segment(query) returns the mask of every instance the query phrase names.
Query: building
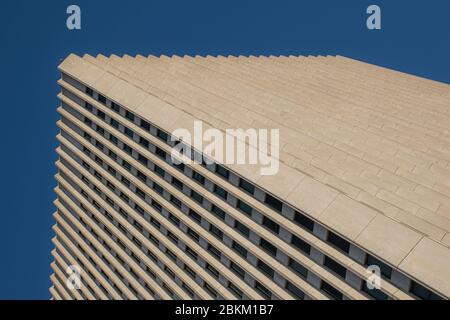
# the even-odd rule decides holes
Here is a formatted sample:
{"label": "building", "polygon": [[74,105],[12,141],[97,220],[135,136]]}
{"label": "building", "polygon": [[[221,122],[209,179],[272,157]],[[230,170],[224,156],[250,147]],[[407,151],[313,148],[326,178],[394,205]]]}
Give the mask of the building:
{"label": "building", "polygon": [[[50,292],[55,299],[449,299],[450,289],[450,86],[339,56],[333,57],[181,57],[79,56],[71,55],[60,64],[59,122],[56,201],[53,274]],[[192,130],[195,119],[212,128],[271,128],[280,130],[279,171],[273,175],[260,175],[261,165],[216,163],[210,164],[172,163],[171,148],[181,143],[172,137],[175,130],[181,128]],[[69,290],[66,281],[75,275],[67,273],[68,266],[80,266],[80,290]],[[369,266],[379,267],[381,284],[369,290],[374,277]]]}

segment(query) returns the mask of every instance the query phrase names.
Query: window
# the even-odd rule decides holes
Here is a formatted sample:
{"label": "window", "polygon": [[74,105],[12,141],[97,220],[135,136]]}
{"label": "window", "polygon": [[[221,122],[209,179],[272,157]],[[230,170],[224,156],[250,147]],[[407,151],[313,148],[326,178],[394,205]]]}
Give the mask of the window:
{"label": "window", "polygon": [[110,123],[114,128],[119,129],[119,122],[114,119],[111,118],[110,121]]}
{"label": "window", "polygon": [[109,149],[108,153],[111,158],[115,160],[117,160],[117,154],[110,150]]}
{"label": "window", "polygon": [[92,97],[93,95],[93,90],[91,88],[87,87],[85,89],[85,93],[90,96]]}
{"label": "window", "polygon": [[262,238],[261,237],[260,245],[261,247],[270,253],[274,256],[276,256],[277,250],[278,249],[266,240]]}
{"label": "window", "polygon": [[92,126],[92,122],[89,118],[85,117],[84,118],[84,123],[90,126],[91,124]]}
{"label": "window", "polygon": [[241,211],[249,216],[250,216],[252,212],[252,208],[244,202],[240,200],[238,200],[237,204],[237,208],[241,210]]}
{"label": "window", "polygon": [[117,104],[113,102],[111,102],[111,107],[115,112],[119,113],[120,111],[120,106]]}
{"label": "window", "polygon": [[131,121],[134,122],[134,114],[130,112],[127,110],[125,112],[125,117]]}
{"label": "window", "polygon": [[203,176],[197,172],[195,171],[193,171],[193,176],[191,177],[200,183],[200,184],[204,184],[205,180],[204,176]]}
{"label": "window", "polygon": [[255,190],[255,189],[254,185],[245,180],[241,178],[239,183],[239,187],[245,191],[253,195]]}
{"label": "window", "polygon": [[367,282],[368,281],[364,281],[362,287],[362,291],[366,293],[370,296],[377,300],[388,300],[388,296],[383,292],[380,290],[375,288],[371,289],[369,289]]}
{"label": "window", "polygon": [[322,280],[321,287],[321,289],[334,299],[341,300],[343,299],[343,294],[335,288],[326,282]]}
{"label": "window", "polygon": [[180,222],[180,221],[176,216],[171,213],[169,214],[169,218],[175,225],[179,226]]}
{"label": "window", "polygon": [[216,290],[213,289],[210,285],[205,282],[204,284],[204,288],[215,298],[217,297],[217,293]]}
{"label": "window", "polygon": [[167,230],[167,235],[170,240],[177,244],[178,242],[178,237],[173,234],[172,232],[168,231]]}
{"label": "window", "polygon": [[177,257],[173,252],[166,248],[166,253],[169,257],[170,258],[174,261],[178,260],[177,259]]}
{"label": "window", "polygon": [[133,131],[127,127],[125,127],[124,130],[125,133],[128,137],[133,138]]}
{"label": "window", "polygon": [[93,106],[87,102],[85,102],[85,109],[86,109],[91,112],[93,111]]}
{"label": "window", "polygon": [[141,189],[137,188],[136,189],[136,194],[141,198],[145,200],[145,194]]}
{"label": "window", "polygon": [[[151,216],[150,221],[155,227],[159,229],[161,225],[160,224],[158,220],[156,220],[153,216],[152,218]],[[152,237],[155,239],[157,239],[153,237],[154,236],[150,236]],[[159,241],[158,242],[159,244]]]}
{"label": "window", "polygon": [[97,116],[102,119],[105,120],[105,113],[103,111],[99,110],[97,110]]}
{"label": "window", "polygon": [[194,299],[194,295],[195,296],[193,291],[189,286],[184,283],[183,282],[182,286],[192,299],[193,297]]}
{"label": "window", "polygon": [[138,154],[138,161],[145,166],[149,165],[148,164],[148,159],[144,156],[140,154]]}
{"label": "window", "polygon": [[159,147],[155,147],[155,154],[161,158],[165,160],[166,154],[166,152],[160,148]]}
{"label": "window", "polygon": [[229,176],[229,171],[223,167],[217,164],[216,167],[216,173],[223,177],[224,178],[228,180]]}
{"label": "window", "polygon": [[98,95],[98,101],[102,103],[102,104],[106,104],[106,99],[103,95],[99,94]]}
{"label": "window", "polygon": [[210,225],[210,229],[209,229],[211,232],[212,233],[217,237],[222,240],[223,238],[223,232],[218,228],[213,225]]}
{"label": "window", "polygon": [[193,190],[191,190],[191,195],[192,199],[196,201],[197,203],[202,204],[203,200],[203,197],[198,193]]}
{"label": "window", "polygon": [[172,183],[177,189],[182,190],[183,188],[183,183],[181,181],[174,177],[172,177]]}
{"label": "window", "polygon": [[304,215],[298,212],[295,212],[294,217],[294,221],[296,222],[303,227],[311,231],[313,231],[314,225],[314,221],[310,219]]}
{"label": "window", "polygon": [[132,151],[131,147],[126,144],[123,144],[123,148],[122,148],[127,154],[132,155]]}
{"label": "window", "polygon": [[172,161],[172,165],[176,167],[176,168],[182,172],[184,172],[185,164],[183,163],[173,163]]}
{"label": "window", "polygon": [[181,208],[181,201],[177,198],[172,195],[171,194],[170,200],[173,204],[179,208]]}
{"label": "window", "polygon": [[297,273],[302,277],[306,279],[308,272],[308,270],[303,266],[291,258],[289,258],[289,266]]}
{"label": "window", "polygon": [[186,253],[187,253],[195,260],[197,260],[198,256],[196,252],[191,248],[187,246],[186,245],[186,250],[185,248]]}
{"label": "window", "polygon": [[191,209],[189,209],[189,216],[195,220],[200,223],[201,221],[201,217],[198,213]]}
{"label": "window", "polygon": [[109,139],[113,144],[118,145],[118,138],[111,134],[110,135]]}
{"label": "window", "polygon": [[210,271],[211,274],[217,278],[219,278],[219,274],[218,270],[213,267],[208,263],[206,264],[206,268],[209,272]]}
{"label": "window", "polygon": [[136,211],[142,215],[143,215],[145,211],[144,210],[143,208],[136,204],[134,206]]}
{"label": "window", "polygon": [[259,282],[257,281],[255,281],[255,289],[263,296],[268,299],[272,298],[271,297],[271,292],[264,286]]}
{"label": "window", "polygon": [[163,193],[163,188],[159,185],[156,183],[153,184],[153,189],[158,193],[162,195]]}
{"label": "window", "polygon": [[247,258],[247,250],[242,246],[235,241],[233,241],[233,243],[232,248],[238,253],[244,257]]}
{"label": "window", "polygon": [[194,271],[189,267],[186,265],[184,265],[184,269],[191,277],[195,279],[196,278],[196,274],[195,271]]}
{"label": "window", "polygon": [[137,171],[137,177],[142,181],[145,183],[147,178],[145,174],[140,171]]}
{"label": "window", "polygon": [[347,253],[349,252],[350,244],[350,243],[341,237],[334,233],[330,231],[329,230],[327,241],[329,242],[338,248]]}
{"label": "window", "polygon": [[272,220],[268,218],[265,216],[263,216],[263,225],[267,227],[267,228],[271,230],[275,233],[278,233],[279,231],[279,225]]}
{"label": "window", "polygon": [[310,254],[311,246],[307,243],[301,239],[294,235],[292,235],[291,243],[297,248],[302,251],[309,255]]}
{"label": "window", "polygon": [[142,137],[140,137],[139,140],[139,144],[146,148],[149,148],[149,141],[146,139]]}
{"label": "window", "polygon": [[366,266],[375,265],[379,267],[382,274],[383,275],[388,278],[390,278],[392,273],[392,268],[386,264],[382,262],[376,258],[370,255],[367,255]]}
{"label": "window", "polygon": [[213,205],[212,208],[212,212],[218,217],[223,220],[225,219],[225,212],[221,209],[215,205]]}
{"label": "window", "polygon": [[302,291],[290,282],[288,281],[286,281],[286,289],[293,295],[297,298],[301,300],[303,300],[305,296],[303,291]]}
{"label": "window", "polygon": [[244,279],[245,275],[245,271],[235,263],[232,260],[230,266],[230,267],[232,271],[234,271],[237,275],[243,279]]}
{"label": "window", "polygon": [[122,162],[122,166],[129,171],[131,170],[131,166],[127,161],[123,160]]}
{"label": "window", "polygon": [[212,245],[210,244],[208,244],[208,251],[209,251],[215,256],[216,256],[219,260],[221,256],[221,252],[216,248]]}
{"label": "window", "polygon": [[152,207],[154,207],[157,211],[161,212],[162,210],[162,206],[156,201],[152,199],[151,203]]}
{"label": "window", "polygon": [[337,262],[330,258],[326,256],[324,261],[324,265],[331,270],[343,278],[345,278],[346,274],[346,268],[339,264]]}
{"label": "window", "polygon": [[159,138],[165,142],[167,142],[168,138],[168,137],[167,133],[166,133],[159,129],[157,129],[157,137]]}
{"label": "window", "polygon": [[233,284],[234,283],[229,282],[228,287],[239,299],[242,299],[243,297],[243,293],[238,287]]}
{"label": "window", "polygon": [[163,169],[160,167],[156,165],[155,164],[155,169],[154,169],[156,173],[162,177],[163,177],[165,172],[164,169]]}
{"label": "window", "polygon": [[267,275],[271,278],[275,277],[274,276],[274,270],[268,265],[262,261],[258,259],[257,267]]}
{"label": "window", "polygon": [[410,292],[417,296],[418,297],[425,300],[442,300],[442,298],[429,290],[415,281],[413,281],[411,287]]}
{"label": "window", "polygon": [[278,200],[272,196],[268,194],[266,194],[265,200],[266,201],[264,202],[272,208],[280,212],[282,211],[282,202]]}
{"label": "window", "polygon": [[227,191],[226,191],[222,188],[216,185],[214,187],[214,193],[215,193],[223,199],[227,200]]}
{"label": "window", "polygon": [[235,226],[234,226],[237,230],[248,238],[249,236],[250,231],[249,228],[244,225],[238,221],[235,221]]}
{"label": "window", "polygon": [[142,128],[147,131],[150,131],[150,124],[146,121],[142,119],[141,118],[140,123],[141,128]]}
{"label": "window", "polygon": [[187,233],[188,235],[198,242],[199,240],[199,235],[194,231],[190,228],[188,228]]}

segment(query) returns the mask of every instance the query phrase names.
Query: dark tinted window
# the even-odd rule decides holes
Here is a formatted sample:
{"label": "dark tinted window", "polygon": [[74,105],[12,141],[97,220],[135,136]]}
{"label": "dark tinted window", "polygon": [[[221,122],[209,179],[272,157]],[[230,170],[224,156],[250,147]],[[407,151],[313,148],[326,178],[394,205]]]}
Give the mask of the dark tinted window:
{"label": "dark tinted window", "polygon": [[233,243],[232,248],[237,252],[246,258],[247,256],[247,250],[242,246],[235,241],[233,241]]}
{"label": "dark tinted window", "polygon": [[230,178],[229,177],[229,171],[223,167],[219,165],[216,165],[216,173],[217,173],[226,179]]}
{"label": "dark tinted window", "polygon": [[192,175],[193,179],[194,179],[199,182],[199,183],[204,184],[205,179],[204,176],[203,176],[197,172],[194,171],[193,173],[193,177]]}
{"label": "dark tinted window", "polygon": [[269,229],[276,233],[280,232],[279,231],[279,225],[272,220],[264,216],[263,219],[263,225],[267,227]]}
{"label": "dark tinted window", "polygon": [[326,282],[324,281],[322,281],[321,285],[321,289],[334,299],[341,300],[343,299],[343,296],[341,292],[336,289]]}
{"label": "dark tinted window", "polygon": [[313,220],[310,219],[304,215],[298,212],[295,212],[294,217],[294,221],[296,222],[305,228],[313,232],[314,224]]}
{"label": "dark tinted window", "polygon": [[253,195],[255,190],[255,189],[254,185],[253,185],[247,181],[243,179],[240,179],[239,186],[240,188]]}
{"label": "dark tinted window", "polygon": [[212,212],[218,217],[223,220],[225,219],[225,212],[221,209],[215,205],[213,205],[212,208]]}
{"label": "dark tinted window", "polygon": [[214,187],[214,193],[215,193],[222,198],[226,200],[227,196],[227,191],[226,191],[222,188],[216,185]]}
{"label": "dark tinted window", "polygon": [[418,283],[414,281],[413,280],[410,291],[415,295],[420,298],[426,300],[442,300],[442,298],[429,290],[423,286]]}
{"label": "dark tinted window", "polygon": [[375,288],[371,289],[367,286],[367,282],[365,280],[363,284],[362,291],[363,291],[372,297],[377,300],[388,300],[388,296],[380,290]]}
{"label": "dark tinted window", "polygon": [[271,292],[264,286],[259,282],[257,281],[255,281],[255,288],[264,298],[269,299],[271,298]]}
{"label": "dark tinted window", "polygon": [[87,87],[85,89],[86,94],[92,97],[93,95],[93,90],[91,88]]}
{"label": "dark tinted window", "polygon": [[305,296],[303,291],[302,291],[290,282],[288,280],[286,283],[286,289],[293,295],[297,298],[301,300],[303,300]]}
{"label": "dark tinted window", "polygon": [[233,262],[231,262],[230,268],[239,276],[242,278],[246,277],[245,276],[245,271],[243,269]]}
{"label": "dark tinted window", "polygon": [[307,243],[301,239],[294,235],[292,235],[292,239],[291,242],[295,247],[309,255],[310,254],[311,246]]}
{"label": "dark tinted window", "polygon": [[258,260],[257,267],[267,275],[272,278],[274,277],[274,270],[268,265],[262,261],[260,260]]}
{"label": "dark tinted window", "polygon": [[140,124],[141,128],[142,128],[147,131],[150,131],[150,124],[146,121],[141,119]]}
{"label": "dark tinted window", "polygon": [[350,244],[350,243],[341,237],[334,233],[330,231],[329,230],[328,237],[328,242],[329,242],[337,247],[343,251],[347,253],[349,252]]}
{"label": "dark tinted window", "polygon": [[241,210],[243,212],[249,216],[251,215],[252,209],[251,207],[242,201],[240,200],[238,200],[237,204],[237,208]]}
{"label": "dark tinted window", "polygon": [[261,237],[260,245],[261,247],[270,253],[274,256],[276,256],[277,250],[278,249],[266,240],[262,238]]}
{"label": "dark tinted window", "polygon": [[282,208],[282,202],[272,196],[268,194],[266,194],[265,203],[274,209],[280,212],[281,212]]}
{"label": "dark tinted window", "polygon": [[248,238],[249,236],[249,232],[250,232],[249,228],[244,225],[238,221],[235,221],[235,227],[237,230]]}
{"label": "dark tinted window", "polygon": [[307,276],[308,270],[297,262],[291,258],[289,258],[289,266],[301,276],[304,278],[308,277]]}
{"label": "dark tinted window", "polygon": [[324,265],[337,274],[343,278],[345,278],[346,274],[346,268],[339,264],[337,262],[330,258],[326,256],[324,261]]}

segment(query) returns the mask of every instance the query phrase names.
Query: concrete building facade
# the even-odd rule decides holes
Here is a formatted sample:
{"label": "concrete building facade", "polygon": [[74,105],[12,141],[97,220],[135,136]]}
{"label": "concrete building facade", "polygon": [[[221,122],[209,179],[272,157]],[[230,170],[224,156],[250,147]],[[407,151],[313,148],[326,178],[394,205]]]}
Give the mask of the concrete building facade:
{"label": "concrete building facade", "polygon": [[[449,299],[450,292],[450,86],[342,57],[147,57],[70,55],[61,64],[59,120],[56,202],[51,294],[54,299],[439,299]],[[276,175],[260,175],[260,165],[212,163],[172,163],[171,149],[182,142],[171,134],[178,128],[192,129],[196,119],[211,128],[271,128],[280,130],[279,170]],[[79,290],[68,289],[68,266],[79,266],[81,273]],[[370,266],[376,266],[381,273],[379,286],[372,288]]]}

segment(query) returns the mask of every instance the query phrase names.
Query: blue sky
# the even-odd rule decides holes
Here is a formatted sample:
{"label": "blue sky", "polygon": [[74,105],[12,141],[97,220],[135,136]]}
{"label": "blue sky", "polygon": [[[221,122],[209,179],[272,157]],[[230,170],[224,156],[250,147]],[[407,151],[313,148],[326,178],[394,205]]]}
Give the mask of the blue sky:
{"label": "blue sky", "polygon": [[[58,78],[57,65],[71,52],[78,54],[167,54],[278,55],[339,54],[440,81],[450,83],[450,1],[391,1],[372,0],[312,1],[234,1],[133,1],[37,1],[1,0],[0,4],[1,120],[2,153],[0,159],[1,180],[0,185],[0,299],[49,299],[52,221],[55,180],[56,136]],[[79,4],[82,14],[82,30],[69,32],[66,27],[66,7],[71,4]],[[382,30],[370,31],[366,28],[366,7],[371,4],[380,5],[382,12]]]}

